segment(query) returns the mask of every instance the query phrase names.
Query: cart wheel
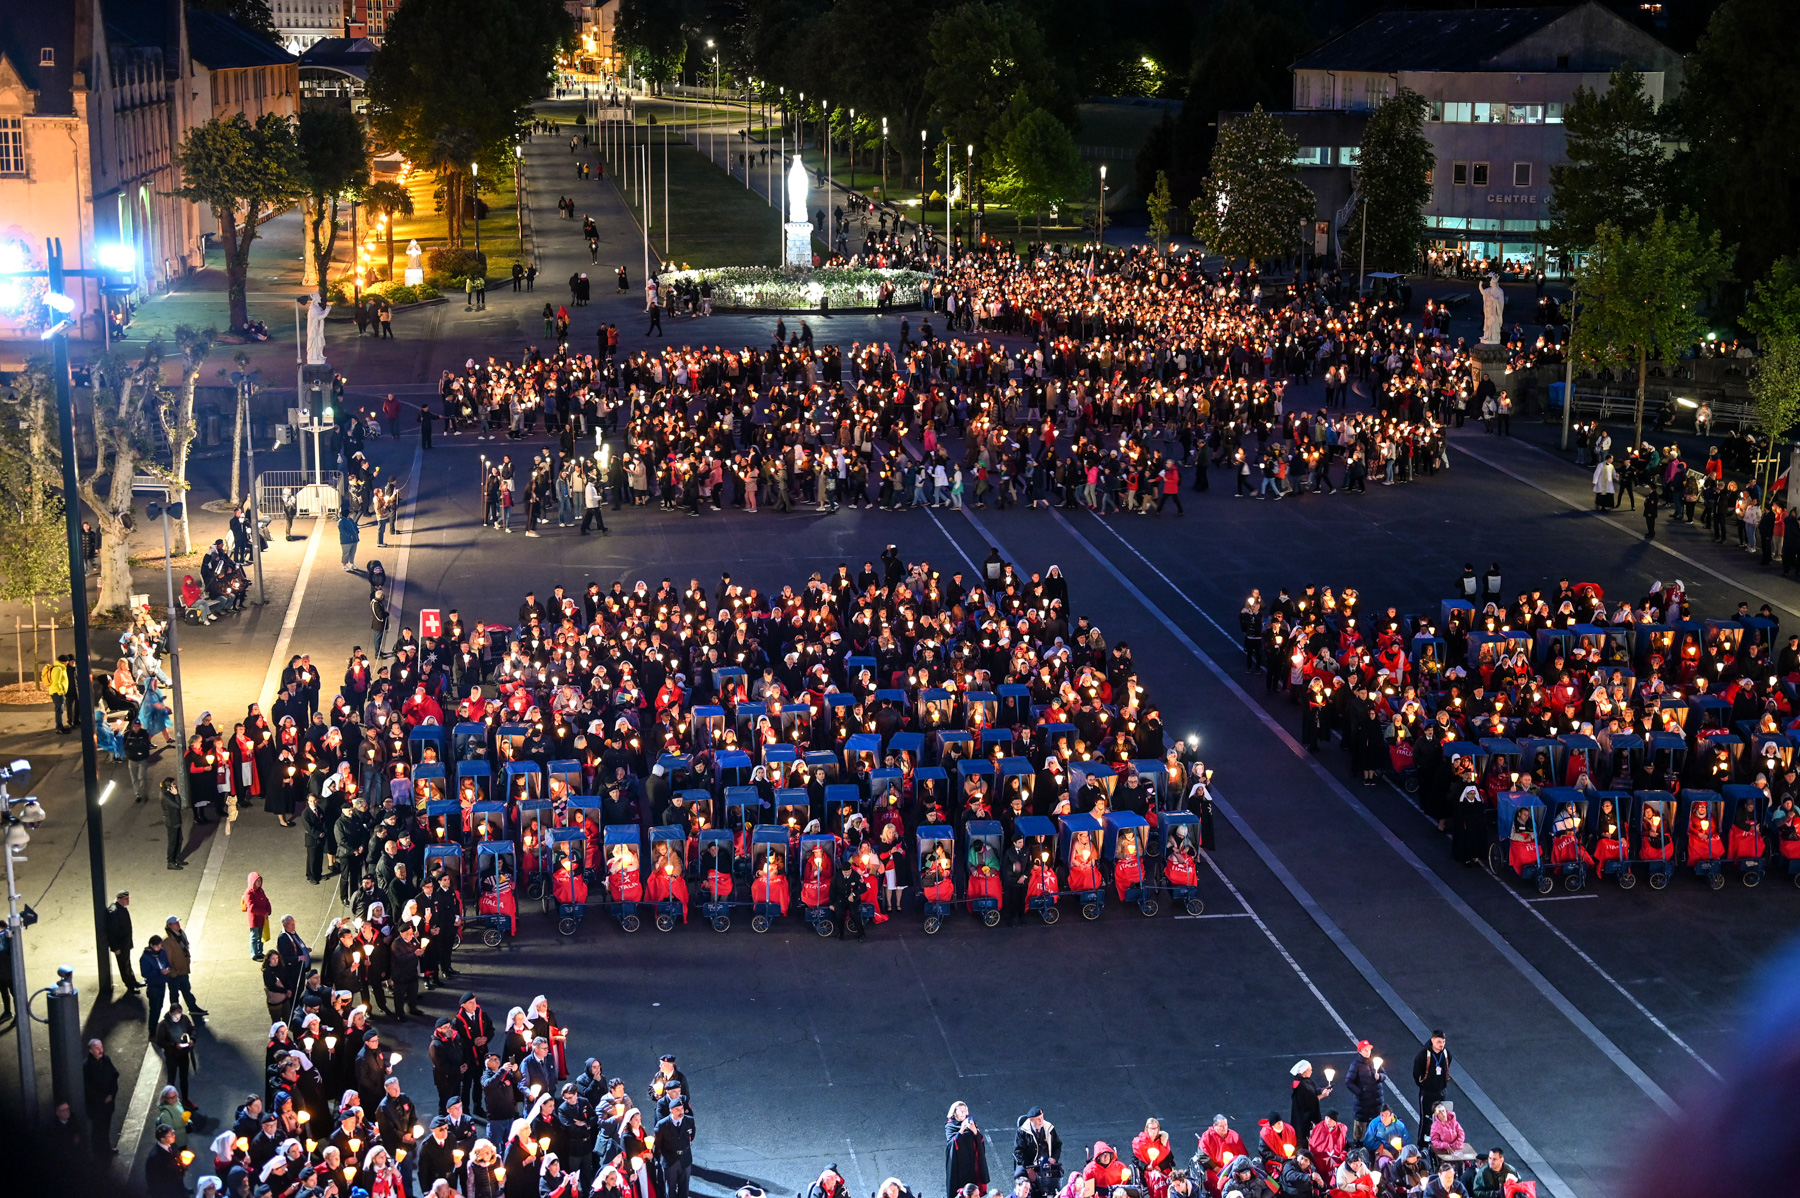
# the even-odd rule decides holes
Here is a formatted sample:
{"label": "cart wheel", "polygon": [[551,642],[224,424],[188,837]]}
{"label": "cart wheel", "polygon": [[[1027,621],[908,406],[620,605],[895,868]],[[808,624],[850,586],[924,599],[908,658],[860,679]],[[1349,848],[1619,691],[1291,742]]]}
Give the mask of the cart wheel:
{"label": "cart wheel", "polygon": [[1139,903],[1140,910],[1144,917],[1149,918],[1156,916],[1160,909],[1159,903],[1154,898],[1146,898]]}
{"label": "cart wheel", "polygon": [[[1060,909],[1055,906],[1048,906],[1041,911],[1041,918],[1046,925],[1052,925],[1058,922],[1060,915]],[[1796,884],[1800,886],[1800,875],[1796,875]]]}
{"label": "cart wheel", "polygon": [[503,935],[497,927],[487,927],[482,934],[482,943],[488,947],[499,947],[503,941]]}
{"label": "cart wheel", "polygon": [[1420,787],[1420,780],[1417,775],[1409,775],[1403,778],[1402,786],[1405,792],[1410,795],[1419,793]]}
{"label": "cart wheel", "polygon": [[1540,874],[1536,880],[1536,889],[1540,895],[1547,895],[1554,889],[1555,879],[1551,876],[1547,874]]}
{"label": "cart wheel", "polygon": [[572,937],[579,927],[579,922],[573,917],[564,917],[557,923],[557,930],[563,937]]}
{"label": "cart wheel", "polygon": [[1623,890],[1629,890],[1635,887],[1638,879],[1634,872],[1630,869],[1626,868],[1619,873],[1618,882],[1619,887]]}
{"label": "cart wheel", "polygon": [[559,906],[551,893],[546,892],[542,897],[541,908],[544,914],[549,915]]}
{"label": "cart wheel", "polygon": [[1494,874],[1501,876],[1505,859],[1502,853],[1502,845],[1498,843],[1489,846],[1488,855],[1487,853],[1489,867]]}
{"label": "cart wheel", "polygon": [[535,901],[543,899],[545,895],[545,889],[544,880],[540,877],[532,879],[527,885],[526,892],[528,898]]}
{"label": "cart wheel", "polygon": [[1101,905],[1095,901],[1082,905],[1081,912],[1084,918],[1090,921],[1097,920],[1101,912]]}
{"label": "cart wheel", "polygon": [[924,933],[928,935],[935,935],[941,930],[942,922],[938,916],[934,915],[930,915],[925,918],[923,926]]}
{"label": "cart wheel", "polygon": [[836,926],[833,920],[827,919],[818,919],[813,926],[817,935],[823,939],[831,938],[836,933]]}
{"label": "cart wheel", "polygon": [[1708,882],[1709,888],[1716,891],[1723,888],[1725,884],[1725,879],[1721,871],[1716,871],[1709,876]]}
{"label": "cart wheel", "polygon": [[622,917],[620,921],[621,930],[627,933],[634,933],[640,929],[641,922],[638,916],[634,914],[629,914]]}
{"label": "cart wheel", "polygon": [[1746,888],[1754,888],[1758,886],[1762,880],[1762,870],[1758,869],[1753,869],[1745,872],[1743,876],[1743,883]]}
{"label": "cart wheel", "polygon": [[1793,881],[1796,887],[1800,887],[1800,871],[1791,875]]}
{"label": "cart wheel", "polygon": [[1649,875],[1648,881],[1652,889],[1660,891],[1666,887],[1669,879],[1669,875],[1661,870],[1657,870]]}
{"label": "cart wheel", "polygon": [[1001,912],[995,908],[982,911],[981,918],[984,925],[990,928],[998,926],[1001,920]]}
{"label": "cart wheel", "polygon": [[1577,892],[1583,889],[1586,880],[1584,872],[1574,871],[1565,876],[1563,882],[1565,889],[1571,892]]}
{"label": "cart wheel", "polygon": [[674,928],[676,921],[674,916],[666,913],[659,913],[655,919],[655,925],[658,931],[663,932],[669,932]]}
{"label": "cart wheel", "polygon": [[1184,907],[1187,914],[1197,916],[1203,913],[1204,909],[1204,901],[1198,898],[1189,898],[1184,901]]}
{"label": "cart wheel", "polygon": [[712,919],[711,926],[715,932],[723,933],[728,931],[731,925],[730,919],[726,916],[721,915]]}
{"label": "cart wheel", "polygon": [[771,924],[769,917],[761,914],[753,915],[751,923],[752,930],[759,934],[769,931]]}

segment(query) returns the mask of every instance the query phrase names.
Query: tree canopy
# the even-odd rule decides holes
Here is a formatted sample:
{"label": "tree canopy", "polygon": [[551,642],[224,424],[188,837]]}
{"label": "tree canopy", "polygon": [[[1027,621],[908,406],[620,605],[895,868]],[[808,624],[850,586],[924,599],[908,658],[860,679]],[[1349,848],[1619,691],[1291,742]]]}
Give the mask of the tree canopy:
{"label": "tree canopy", "polygon": [[321,298],[327,294],[329,267],[337,239],[340,198],[360,190],[368,181],[368,141],[360,120],[345,108],[305,108],[296,121],[296,142],[299,158],[299,176],[306,195],[309,248]]}
{"label": "tree canopy", "polygon": [[1626,367],[1637,371],[1636,442],[1641,441],[1648,361],[1677,357],[1703,337],[1709,323],[1702,310],[1709,293],[1728,276],[1728,255],[1721,250],[1718,233],[1703,233],[1696,217],[1685,210],[1671,219],[1659,212],[1644,229],[1632,233],[1608,223],[1601,225],[1577,275],[1578,306],[1571,336],[1571,350],[1576,360],[1589,367]]}
{"label": "tree canopy", "polygon": [[188,131],[177,153],[184,185],[174,193],[184,199],[211,207],[220,226],[224,248],[231,328],[242,328],[247,322],[246,283],[249,251],[262,223],[292,204],[302,194],[301,163],[293,125],[286,117],[266,113],[253,126],[241,111],[228,118],[214,118]]}
{"label": "tree canopy", "polygon": [[1299,151],[1298,141],[1284,132],[1278,120],[1258,106],[1221,127],[1213,155],[1212,168],[1192,206],[1195,233],[1212,252],[1229,258],[1268,259],[1283,255],[1298,243],[1300,223],[1313,215],[1317,204],[1312,192],[1296,178],[1293,163]]}
{"label": "tree canopy", "polygon": [[1659,109],[1645,90],[1643,74],[1628,64],[1615,69],[1602,92],[1579,87],[1565,111],[1564,126],[1568,164],[1550,168],[1550,245],[1564,254],[1574,254],[1590,245],[1601,222],[1629,231],[1644,228],[1668,201],[1672,174],[1663,143],[1672,126],[1666,109]]}
{"label": "tree canopy", "polygon": [[685,27],[685,5],[679,0],[621,0],[614,30],[618,47],[637,72],[659,87],[672,81],[679,75],[687,54],[687,31]]}
{"label": "tree canopy", "polygon": [[[1353,177],[1355,190],[1360,200],[1343,230],[1341,242],[1347,254],[1353,245],[1371,268],[1404,271],[1416,268],[1426,231],[1422,210],[1431,198],[1431,175],[1436,156],[1423,130],[1428,107],[1421,95],[1402,86],[1379,106],[1368,120]],[[1368,227],[1364,243],[1364,221]]]}

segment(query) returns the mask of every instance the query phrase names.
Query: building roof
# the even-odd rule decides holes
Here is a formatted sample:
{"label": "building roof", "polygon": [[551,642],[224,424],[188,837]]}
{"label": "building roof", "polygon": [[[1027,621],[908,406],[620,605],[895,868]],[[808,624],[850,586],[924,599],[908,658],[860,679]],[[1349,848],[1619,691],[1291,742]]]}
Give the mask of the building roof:
{"label": "building roof", "polygon": [[296,58],[276,44],[247,29],[228,17],[189,7],[187,11],[189,51],[193,60],[212,70],[282,65],[295,62]]}
{"label": "building roof", "polygon": [[1380,13],[1294,62],[1293,69],[1375,71],[1475,71],[1501,52],[1576,10],[1569,7],[1440,10]]}
{"label": "building roof", "polygon": [[324,38],[315,42],[301,54],[299,61],[302,68],[315,67],[336,71],[366,80],[370,63],[377,50],[375,43],[367,38]]}
{"label": "building roof", "polygon": [[[66,115],[72,112],[72,77],[77,65],[74,38],[74,5],[66,3],[18,3],[0,5],[0,50],[27,88],[37,93],[35,112],[42,115]],[[55,61],[53,66],[39,65],[43,48],[52,48]]]}

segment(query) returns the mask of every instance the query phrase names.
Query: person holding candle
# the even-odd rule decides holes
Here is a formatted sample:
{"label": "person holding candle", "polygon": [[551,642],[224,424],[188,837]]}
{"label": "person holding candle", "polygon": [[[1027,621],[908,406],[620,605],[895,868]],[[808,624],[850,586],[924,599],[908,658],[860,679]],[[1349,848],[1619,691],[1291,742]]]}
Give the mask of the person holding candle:
{"label": "person holding candle", "polygon": [[1356,1046],[1358,1057],[1345,1077],[1344,1084],[1354,1098],[1356,1104],[1350,1137],[1360,1143],[1364,1141],[1367,1128],[1383,1109],[1381,1089],[1385,1076],[1380,1067],[1379,1059],[1374,1057],[1372,1043],[1361,1039]]}
{"label": "person holding candle", "polygon": [[1322,1120],[1320,1100],[1331,1093],[1330,1084],[1321,1090],[1312,1079],[1314,1070],[1310,1061],[1300,1060],[1291,1069],[1291,1102],[1290,1121],[1294,1127],[1297,1143],[1309,1146],[1312,1129]]}
{"label": "person holding candle", "polygon": [[1315,1165],[1323,1173],[1333,1176],[1346,1160],[1348,1127],[1339,1120],[1337,1111],[1333,1109],[1325,1112],[1323,1120],[1313,1127],[1308,1139],[1307,1146]]}
{"label": "person holding candle", "polygon": [[[463,1198],[500,1198],[505,1175],[505,1168],[492,1141],[485,1137],[476,1140],[468,1152],[464,1166],[462,1192]],[[453,1157],[462,1158],[461,1150],[453,1150]]]}
{"label": "person holding candle", "polygon": [[[1160,1190],[1166,1183],[1166,1177],[1173,1163],[1173,1150],[1169,1137],[1162,1127],[1159,1119],[1152,1117],[1146,1119],[1144,1127],[1132,1140],[1133,1157],[1139,1164],[1146,1183],[1154,1190]],[[1153,1175],[1159,1180],[1152,1182]]]}
{"label": "person holding candle", "polygon": [[193,1159],[191,1154],[176,1145],[177,1129],[167,1123],[158,1121],[154,1132],[155,1144],[145,1162],[144,1169],[145,1184],[150,1198],[187,1198],[186,1169]]}
{"label": "person holding candle", "polygon": [[1363,1146],[1373,1150],[1379,1145],[1387,1145],[1394,1146],[1405,1140],[1407,1133],[1406,1125],[1397,1117],[1388,1104],[1382,1103],[1375,1119],[1369,1122],[1362,1138]]}

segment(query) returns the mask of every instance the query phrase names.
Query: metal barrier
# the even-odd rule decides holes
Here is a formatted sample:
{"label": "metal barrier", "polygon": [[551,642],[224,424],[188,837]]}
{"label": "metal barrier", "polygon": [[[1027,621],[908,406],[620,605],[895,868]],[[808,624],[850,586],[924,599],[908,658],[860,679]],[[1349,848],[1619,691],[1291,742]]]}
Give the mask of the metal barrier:
{"label": "metal barrier", "polygon": [[344,479],[341,472],[331,471],[315,476],[313,472],[296,470],[279,470],[259,473],[255,481],[257,510],[264,519],[281,518],[287,492],[293,490],[296,496],[297,515],[303,517],[335,516],[338,512]]}

